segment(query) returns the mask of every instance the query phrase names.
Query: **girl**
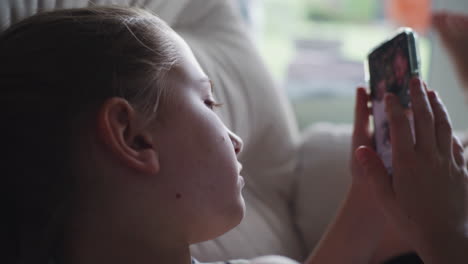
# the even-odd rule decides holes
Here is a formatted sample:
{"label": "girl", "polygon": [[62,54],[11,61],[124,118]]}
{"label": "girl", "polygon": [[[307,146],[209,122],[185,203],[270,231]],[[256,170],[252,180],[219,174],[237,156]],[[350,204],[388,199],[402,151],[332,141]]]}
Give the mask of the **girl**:
{"label": "girl", "polygon": [[[3,260],[7,263],[164,263],[187,264],[196,261],[190,257],[189,245],[214,238],[235,227],[243,218],[245,207],[241,192],[244,183],[236,156],[242,149],[242,140],[224,126],[212,109],[220,105],[214,100],[211,82],[200,67],[186,43],[157,17],[143,10],[117,7],[93,7],[41,13],[12,26],[0,36],[0,86],[2,90],[2,115],[5,126],[1,131],[4,142],[2,200],[5,204]],[[352,163],[353,185],[335,221],[307,263],[368,263],[377,239],[373,231],[381,229],[384,215],[378,208],[384,208],[385,216],[397,226],[427,263],[459,263],[467,258],[463,250],[467,240],[464,223],[466,203],[466,171],[457,140],[453,141],[447,113],[434,92],[425,92],[417,82],[413,86],[413,105],[417,121],[417,144],[413,147],[411,132],[402,110],[391,95],[386,97],[393,145],[400,158],[395,158],[393,179],[388,176],[381,162],[370,147],[368,97],[363,88],[358,89],[353,149],[357,149]],[[366,214],[374,225],[354,243],[350,243],[358,215]],[[369,203],[369,195],[375,195],[380,203]],[[251,262],[265,263],[266,259],[258,259]]]}

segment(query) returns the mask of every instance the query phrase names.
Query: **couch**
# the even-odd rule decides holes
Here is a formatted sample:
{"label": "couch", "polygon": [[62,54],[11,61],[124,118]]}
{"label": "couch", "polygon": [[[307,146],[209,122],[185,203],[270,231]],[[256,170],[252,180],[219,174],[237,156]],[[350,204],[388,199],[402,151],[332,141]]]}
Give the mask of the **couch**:
{"label": "couch", "polygon": [[[348,161],[350,150],[351,125],[317,124],[300,133],[286,95],[273,80],[246,29],[232,1],[222,0],[92,0],[94,4],[117,4],[144,7],[156,13],[186,40],[205,71],[215,84],[215,97],[225,105],[219,111],[219,115],[226,124],[244,140],[245,148],[239,158],[244,166],[243,175],[247,184],[243,191],[247,208],[246,217],[239,226],[217,239],[191,246],[193,255],[201,261],[207,262],[225,259],[250,258],[265,255],[283,255],[302,262],[315,246],[335,212],[349,185]],[[4,30],[10,24],[39,11],[60,8],[82,7],[92,4],[87,0],[1,0],[0,5],[0,30]]]}

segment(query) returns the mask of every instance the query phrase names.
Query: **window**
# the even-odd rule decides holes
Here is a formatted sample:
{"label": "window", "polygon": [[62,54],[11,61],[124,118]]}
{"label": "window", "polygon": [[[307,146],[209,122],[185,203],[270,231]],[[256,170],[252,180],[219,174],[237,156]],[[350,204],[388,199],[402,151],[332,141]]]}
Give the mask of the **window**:
{"label": "window", "polygon": [[[284,89],[292,103],[300,128],[304,128],[310,124],[322,121],[345,123],[353,121],[354,98],[355,88],[359,85],[365,85],[364,74],[364,63],[367,53],[375,46],[394,34],[398,27],[387,19],[390,8],[385,1],[365,0],[272,0],[256,1],[250,0],[255,3],[255,13],[260,20],[256,31],[258,44],[262,53],[274,76]],[[422,68],[423,76],[427,76],[429,69],[430,45],[427,39],[420,36],[419,43],[422,60]],[[395,17],[400,14],[393,9],[391,15]],[[392,8],[409,8],[404,6],[398,6]],[[392,0],[396,3],[404,1]]]}

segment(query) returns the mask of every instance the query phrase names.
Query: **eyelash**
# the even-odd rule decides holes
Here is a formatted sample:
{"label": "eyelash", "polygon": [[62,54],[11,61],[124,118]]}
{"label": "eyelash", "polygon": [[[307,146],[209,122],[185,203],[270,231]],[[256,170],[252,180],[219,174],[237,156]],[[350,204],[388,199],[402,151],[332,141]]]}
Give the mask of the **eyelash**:
{"label": "eyelash", "polygon": [[223,104],[222,103],[218,103],[214,101],[210,100],[205,100],[205,104],[212,110],[216,109],[215,108],[223,106]]}

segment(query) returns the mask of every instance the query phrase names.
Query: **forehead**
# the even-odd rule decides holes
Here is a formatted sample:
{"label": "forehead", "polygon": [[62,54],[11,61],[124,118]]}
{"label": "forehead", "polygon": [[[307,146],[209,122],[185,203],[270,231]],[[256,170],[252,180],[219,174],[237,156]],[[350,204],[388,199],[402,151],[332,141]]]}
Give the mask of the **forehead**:
{"label": "forehead", "polygon": [[188,44],[175,32],[169,36],[174,44],[178,57],[177,63],[172,67],[167,76],[167,85],[171,87],[170,90],[172,90],[170,97],[176,96],[173,92],[177,94],[187,92],[187,90],[200,91],[200,92],[209,90],[211,85],[211,91],[212,89],[211,82],[202,69]]}
{"label": "forehead", "polygon": [[183,75],[190,80],[195,81],[209,81],[209,80],[196,59],[191,49],[185,41],[176,33],[174,31],[171,37],[175,45],[175,47],[179,56],[179,61],[175,67],[179,73]]}

